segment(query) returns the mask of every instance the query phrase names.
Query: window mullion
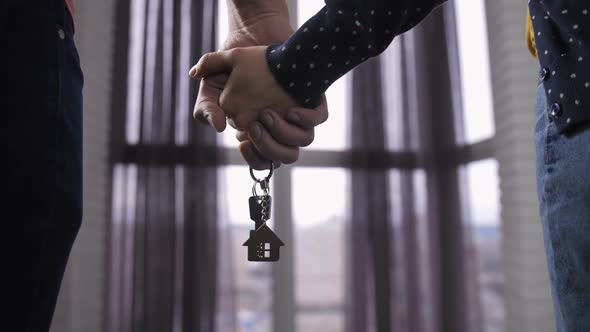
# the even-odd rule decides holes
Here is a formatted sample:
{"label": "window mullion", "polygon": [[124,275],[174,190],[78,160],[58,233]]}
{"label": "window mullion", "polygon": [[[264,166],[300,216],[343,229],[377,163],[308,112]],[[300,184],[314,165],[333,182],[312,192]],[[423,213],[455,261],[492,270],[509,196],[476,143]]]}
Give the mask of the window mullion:
{"label": "window mullion", "polygon": [[295,287],[294,268],[295,243],[294,240],[294,225],[292,215],[292,190],[291,186],[292,172],[292,167],[288,166],[282,166],[280,172],[276,172],[272,179],[273,197],[272,217],[271,224],[277,234],[283,241],[286,245],[281,250],[281,259],[277,262],[273,263],[272,269],[273,329],[274,332],[295,332],[295,315],[293,315],[296,309],[294,287]]}

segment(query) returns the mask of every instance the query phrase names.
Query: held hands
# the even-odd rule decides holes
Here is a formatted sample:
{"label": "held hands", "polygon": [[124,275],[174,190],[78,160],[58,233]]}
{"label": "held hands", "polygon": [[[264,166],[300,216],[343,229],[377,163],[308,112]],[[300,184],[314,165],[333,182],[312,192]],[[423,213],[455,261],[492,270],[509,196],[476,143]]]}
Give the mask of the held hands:
{"label": "held hands", "polygon": [[[277,168],[282,163],[290,164],[298,160],[300,148],[310,145],[314,138],[314,127],[326,121],[328,117],[328,110],[325,96],[317,109],[294,107],[295,103],[274,80],[268,68],[264,54],[266,47],[250,47],[246,48],[236,48],[228,51],[205,54],[190,72],[191,77],[196,78],[203,76],[195,108],[194,117],[203,123],[208,123],[220,133],[226,128],[225,116],[231,117],[228,121],[237,130],[236,137],[241,143],[239,147],[241,154],[251,167],[258,170],[269,169],[269,160],[274,161]],[[237,59],[242,53],[249,53],[244,60]],[[248,84],[251,78],[255,84]],[[256,59],[257,54],[260,58]]]}
{"label": "held hands", "polygon": [[190,71],[189,75],[193,78],[203,78],[222,73],[231,73],[219,98],[219,105],[226,115],[233,123],[235,128],[242,130],[249,128],[258,117],[263,110],[272,109],[280,116],[284,116],[291,107],[297,106],[295,101],[282,89],[274,79],[268,67],[265,56],[267,46],[254,46],[256,47],[235,48],[231,50],[205,54]]}
{"label": "held hands", "polygon": [[297,161],[299,154],[299,147],[305,147],[311,144],[314,139],[314,127],[326,121],[328,117],[328,110],[325,98],[323,98],[321,105],[315,109],[309,109],[297,107],[291,108],[287,114],[286,119],[280,116],[275,112],[271,110],[263,110],[259,119],[261,123],[256,122],[249,128],[248,132],[243,131],[239,131],[235,134],[240,143],[240,151],[248,163],[255,169],[264,169],[269,168],[269,163],[267,159],[281,162],[287,164]]}
{"label": "held hands", "polygon": [[[314,139],[314,128],[326,121],[329,115],[325,98],[317,109],[309,109],[296,107],[290,109],[285,117],[280,116],[271,109],[262,111],[259,118],[245,130],[238,130],[235,135],[240,142],[239,149],[243,157],[252,168],[260,170],[269,168],[269,160],[275,161],[275,168],[282,163],[292,163],[298,159],[300,147],[308,146]],[[265,45],[284,42],[294,32],[289,24],[286,6],[273,9],[266,8],[258,13],[261,6],[252,0],[243,2],[256,10],[247,13],[243,12],[243,6],[236,3],[231,9],[230,20],[230,31],[221,49],[228,50],[233,48]],[[208,124],[218,132],[224,131],[226,127],[226,116],[219,104],[220,96],[228,79],[228,73],[206,76],[201,82],[197,99],[195,104],[194,115],[195,119],[201,123]]]}

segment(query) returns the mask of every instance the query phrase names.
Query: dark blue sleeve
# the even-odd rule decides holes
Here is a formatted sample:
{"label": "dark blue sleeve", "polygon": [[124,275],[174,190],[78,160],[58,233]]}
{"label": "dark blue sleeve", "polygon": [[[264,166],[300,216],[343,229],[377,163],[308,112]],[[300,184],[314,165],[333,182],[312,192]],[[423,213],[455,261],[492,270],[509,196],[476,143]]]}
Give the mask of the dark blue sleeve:
{"label": "dark blue sleeve", "polygon": [[267,51],[267,62],[277,82],[301,105],[307,107],[318,106],[321,96],[332,83],[362,62],[383,52],[396,36],[412,28],[422,20],[436,7],[446,0],[326,0],[326,6],[297,30],[291,38],[281,45],[271,45]]}

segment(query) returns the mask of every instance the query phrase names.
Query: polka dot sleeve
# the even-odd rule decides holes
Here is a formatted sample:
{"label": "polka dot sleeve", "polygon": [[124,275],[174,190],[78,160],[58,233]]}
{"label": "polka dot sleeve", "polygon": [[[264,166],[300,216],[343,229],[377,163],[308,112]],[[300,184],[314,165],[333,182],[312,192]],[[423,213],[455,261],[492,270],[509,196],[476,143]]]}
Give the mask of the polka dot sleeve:
{"label": "polka dot sleeve", "polygon": [[326,0],[326,6],[296,31],[294,35],[283,44],[270,46],[267,51],[267,62],[276,80],[301,106],[314,107],[319,104],[321,96],[332,83],[349,71],[369,58],[379,55],[388,47],[394,37],[410,29],[421,21],[437,6],[446,0]]}

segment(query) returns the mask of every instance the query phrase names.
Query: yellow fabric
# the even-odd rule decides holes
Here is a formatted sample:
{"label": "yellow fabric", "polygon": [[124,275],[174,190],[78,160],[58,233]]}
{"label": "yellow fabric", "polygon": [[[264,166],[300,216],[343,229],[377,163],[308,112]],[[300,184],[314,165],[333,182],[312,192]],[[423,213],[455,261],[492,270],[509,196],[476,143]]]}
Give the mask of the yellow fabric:
{"label": "yellow fabric", "polygon": [[537,53],[535,43],[535,39],[533,27],[531,18],[530,13],[527,13],[526,32],[526,36],[527,46],[529,50],[530,53],[536,58],[537,58]]}

